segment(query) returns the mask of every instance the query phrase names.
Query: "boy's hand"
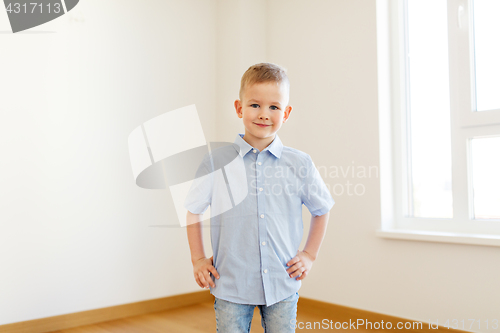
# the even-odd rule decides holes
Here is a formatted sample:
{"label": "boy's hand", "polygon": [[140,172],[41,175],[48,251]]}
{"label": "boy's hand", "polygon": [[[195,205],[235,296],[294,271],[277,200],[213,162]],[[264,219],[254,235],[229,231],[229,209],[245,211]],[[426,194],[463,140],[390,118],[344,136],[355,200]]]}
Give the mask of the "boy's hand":
{"label": "boy's hand", "polygon": [[193,271],[195,279],[198,284],[201,288],[209,288],[209,285],[215,288],[215,284],[210,276],[211,272],[218,280],[220,276],[217,271],[213,265],[213,256],[209,258],[201,258],[193,262]]}
{"label": "boy's hand", "polygon": [[305,278],[311,269],[314,259],[310,254],[304,251],[298,251],[295,257],[290,260],[286,265],[290,267],[286,270],[291,278],[298,276],[295,280],[301,280]]}

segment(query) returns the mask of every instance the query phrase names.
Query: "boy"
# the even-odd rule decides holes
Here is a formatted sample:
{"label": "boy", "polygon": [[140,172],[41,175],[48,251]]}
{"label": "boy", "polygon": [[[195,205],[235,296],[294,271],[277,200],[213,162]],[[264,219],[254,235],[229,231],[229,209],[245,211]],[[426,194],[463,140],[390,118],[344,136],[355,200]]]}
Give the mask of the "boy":
{"label": "boy", "polygon": [[[274,64],[262,63],[250,67],[244,74],[241,80],[239,99],[234,102],[237,116],[243,120],[245,135],[237,134],[234,147],[229,146],[244,166],[247,184],[239,184],[241,188],[248,188],[248,195],[237,205],[211,218],[210,228],[213,256],[206,259],[203,247],[201,225],[203,213],[217,196],[213,184],[190,190],[185,205],[187,211],[187,232],[195,280],[203,288],[209,288],[215,297],[214,305],[218,332],[236,333],[249,332],[255,306],[259,307],[262,325],[266,333],[283,332],[295,332],[293,324],[296,317],[298,294],[302,279],[307,276],[318,254],[326,229],[330,210],[335,203],[309,155],[295,149],[284,146],[276,133],[289,118],[292,108],[289,104],[289,81],[284,69]],[[298,250],[303,235],[302,214],[302,204],[306,205],[312,215],[309,235],[303,251]],[[205,161],[204,171],[214,170],[213,163]]]}

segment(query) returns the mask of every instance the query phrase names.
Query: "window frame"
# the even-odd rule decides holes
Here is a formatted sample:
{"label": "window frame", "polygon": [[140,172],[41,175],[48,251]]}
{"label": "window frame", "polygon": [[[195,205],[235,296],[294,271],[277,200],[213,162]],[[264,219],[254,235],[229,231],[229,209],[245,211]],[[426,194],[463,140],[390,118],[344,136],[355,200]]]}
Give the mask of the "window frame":
{"label": "window frame", "polygon": [[500,246],[500,219],[473,219],[472,174],[470,140],[477,137],[500,136],[500,109],[487,111],[474,111],[475,106],[474,71],[474,61],[468,49],[473,42],[472,12],[473,0],[448,0],[448,33],[452,164],[453,219],[405,217],[409,209],[409,193],[411,182],[409,166],[408,141],[409,124],[408,119],[408,103],[407,56],[406,0],[377,0],[377,44],[378,68],[381,198],[381,228],[376,232],[379,237],[391,238]]}

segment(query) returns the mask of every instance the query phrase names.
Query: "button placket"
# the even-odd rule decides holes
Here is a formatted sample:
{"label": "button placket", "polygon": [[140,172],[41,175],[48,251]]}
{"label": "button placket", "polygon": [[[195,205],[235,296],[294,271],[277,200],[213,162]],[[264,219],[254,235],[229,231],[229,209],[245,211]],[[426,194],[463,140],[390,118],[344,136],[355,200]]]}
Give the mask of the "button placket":
{"label": "button placket", "polygon": [[[267,234],[265,207],[265,195],[258,195],[257,198],[258,204],[259,230],[259,239],[261,250],[260,252],[261,256],[262,278],[265,295],[269,283],[268,278],[269,280],[268,267],[269,263],[268,262],[269,255],[268,253],[269,249],[266,242]],[[263,193],[263,171],[261,167],[263,163],[262,162],[263,154],[257,154],[256,165],[257,175],[259,175],[256,182],[257,186],[257,194]],[[266,294],[266,299],[268,298]]]}

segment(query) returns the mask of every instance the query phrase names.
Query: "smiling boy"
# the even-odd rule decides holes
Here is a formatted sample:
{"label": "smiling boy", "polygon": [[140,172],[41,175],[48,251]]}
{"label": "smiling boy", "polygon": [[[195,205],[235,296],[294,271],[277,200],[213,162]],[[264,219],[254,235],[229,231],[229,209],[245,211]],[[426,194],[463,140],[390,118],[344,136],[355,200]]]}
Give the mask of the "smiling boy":
{"label": "smiling boy", "polygon": [[[308,275],[317,256],[325,234],[330,210],[334,201],[309,155],[303,152],[283,145],[277,133],[283,124],[289,119],[292,109],[289,103],[289,81],[284,68],[270,63],[262,63],[250,67],[244,74],[241,80],[239,99],[234,102],[237,116],[243,120],[246,133],[237,135],[234,144],[245,167],[248,194],[243,201],[231,209],[211,219],[211,242],[214,255],[210,258],[205,257],[202,239],[202,215],[214,198],[209,194],[200,195],[200,191],[190,191],[185,206],[187,210],[187,231],[195,280],[201,288],[209,288],[215,297],[214,305],[218,332],[238,333],[249,332],[255,306],[259,307],[262,325],[266,333],[295,331],[292,324],[296,318],[298,293],[302,280]],[[308,208],[312,216],[309,234],[303,251],[298,249],[303,235],[302,203]]]}

